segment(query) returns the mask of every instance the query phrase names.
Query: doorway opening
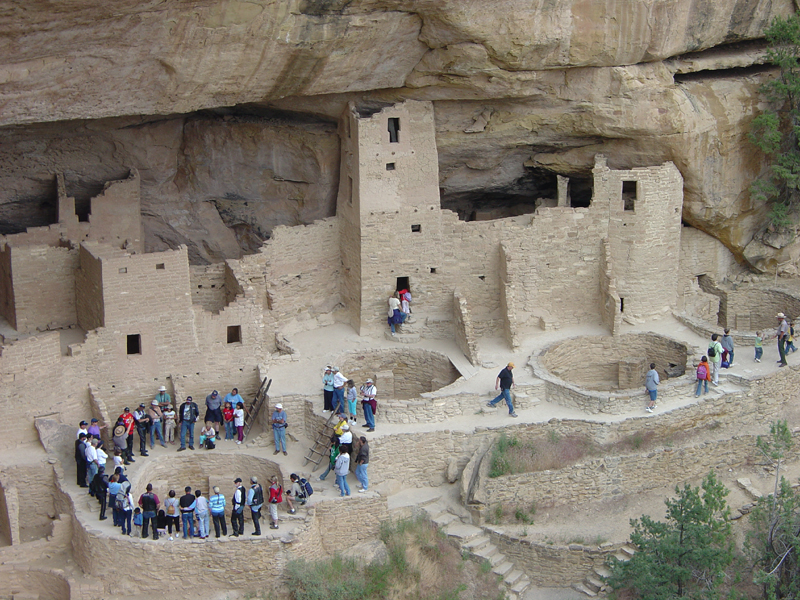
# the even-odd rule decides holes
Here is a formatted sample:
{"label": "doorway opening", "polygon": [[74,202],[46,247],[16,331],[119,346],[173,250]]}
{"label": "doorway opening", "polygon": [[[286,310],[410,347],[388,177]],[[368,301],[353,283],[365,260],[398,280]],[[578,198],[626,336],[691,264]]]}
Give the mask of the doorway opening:
{"label": "doorway opening", "polygon": [[406,290],[410,291],[409,277],[397,277],[396,291]]}

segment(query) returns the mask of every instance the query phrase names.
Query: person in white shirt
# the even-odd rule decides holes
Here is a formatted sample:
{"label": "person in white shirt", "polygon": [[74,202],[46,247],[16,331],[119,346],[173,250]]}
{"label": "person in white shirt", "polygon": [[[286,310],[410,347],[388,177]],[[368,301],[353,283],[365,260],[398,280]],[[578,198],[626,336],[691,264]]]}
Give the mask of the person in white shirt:
{"label": "person in white shirt", "polygon": [[344,403],[344,388],[348,378],[342,374],[337,367],[332,367],[333,375],[333,383],[334,387],[333,394],[333,402],[334,414],[339,414],[345,412]]}
{"label": "person in white shirt", "polygon": [[93,480],[99,469],[98,457],[96,447],[99,440],[92,439],[87,445],[85,452],[87,463],[87,484]]}

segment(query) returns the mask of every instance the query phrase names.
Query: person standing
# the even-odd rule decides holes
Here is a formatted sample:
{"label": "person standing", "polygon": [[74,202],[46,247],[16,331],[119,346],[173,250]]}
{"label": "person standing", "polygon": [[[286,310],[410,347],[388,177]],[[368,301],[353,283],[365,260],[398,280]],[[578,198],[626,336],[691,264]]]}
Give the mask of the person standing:
{"label": "person standing", "polygon": [[247,499],[247,504],[250,508],[255,531],[251,535],[260,536],[261,534],[261,530],[259,521],[261,516],[261,511],[264,501],[263,491],[262,487],[255,476],[250,476],[251,486],[248,492]]}
{"label": "person standing", "polygon": [[323,395],[324,399],[323,408],[323,412],[328,412],[333,410],[334,377],[331,366],[326,366],[324,372],[322,381],[323,385]]}
{"label": "person standing", "polygon": [[87,480],[87,461],[86,446],[87,434],[84,432],[80,432],[78,438],[75,442],[75,458],[77,470],[77,484],[82,488],[88,487]]}
{"label": "person standing", "polygon": [[355,475],[361,487],[357,490],[362,493],[368,491],[368,478],[367,469],[369,462],[369,448],[367,438],[363,436],[359,437],[360,445],[356,458]]}
{"label": "person standing", "polygon": [[345,412],[344,405],[344,389],[347,379],[339,370],[337,367],[332,367],[334,388],[333,393],[333,408],[336,414]]}
{"label": "person standing", "polygon": [[656,408],[657,391],[657,387],[660,383],[660,379],[658,373],[655,368],[655,363],[650,363],[650,370],[646,373],[645,388],[649,395],[649,402],[646,408],[646,411],[652,413],[654,408]]}
{"label": "person standing", "polygon": [[375,421],[374,416],[376,412],[377,404],[376,400],[377,390],[372,379],[368,378],[363,386],[361,386],[360,390],[362,397],[361,401],[368,432],[375,432]]}
{"label": "person standing", "polygon": [[718,386],[719,372],[722,359],[722,353],[723,349],[722,346],[718,340],[718,334],[713,334],[711,337],[711,342],[709,346],[707,354],[712,371],[712,381],[713,385]]}
{"label": "person standing", "polygon": [[271,420],[273,432],[275,448],[274,455],[278,455],[281,450],[284,455],[288,455],[286,448],[286,437],[287,417],[286,413],[283,409],[282,404],[277,403],[272,414]]}
{"label": "person standing", "polygon": [[728,328],[725,328],[721,343],[723,349],[727,354],[728,362],[730,367],[734,367],[734,341],[732,337]]}
{"label": "person standing", "polygon": [[353,379],[348,379],[346,383],[346,392],[347,410],[349,414],[349,420],[353,425],[357,424],[356,416],[357,400],[357,393]]}
{"label": "person standing", "polygon": [[244,438],[244,432],[243,432],[245,421],[245,416],[244,405],[242,402],[238,402],[234,411],[234,426],[237,431],[237,444],[241,445]]}
{"label": "person standing", "polygon": [[271,520],[270,529],[278,529],[278,514],[277,505],[283,501],[283,491],[281,486],[279,485],[277,477],[273,476],[270,480],[271,484],[269,490],[269,509]]}
{"label": "person standing", "polygon": [[136,411],[134,411],[133,415],[136,425],[137,432],[140,442],[140,456],[148,456],[146,444],[147,444],[147,434],[150,429],[151,420],[146,411],[144,403],[140,403]]}
{"label": "person standing", "polygon": [[208,422],[209,421],[213,423],[215,431],[220,431],[223,420],[221,410],[222,400],[217,390],[213,390],[211,394],[207,395],[206,400],[206,404],[207,410],[204,421]]}
{"label": "person standing", "polygon": [[207,499],[202,495],[202,490],[198,489],[195,492],[196,501],[195,502],[195,512],[198,522],[199,531],[201,539],[207,539],[210,527],[209,504]]}
{"label": "person standing", "polygon": [[763,355],[763,339],[761,331],[756,331],[754,344],[754,348],[755,352],[754,357],[755,362],[760,363]]}
{"label": "person standing", "polygon": [[389,298],[388,303],[389,307],[388,312],[388,317],[387,321],[390,327],[392,336],[396,336],[396,325],[402,325],[408,315],[401,310],[401,303],[398,292],[395,292],[392,297]]}
{"label": "person standing", "polygon": [[161,410],[162,414],[172,407],[171,396],[166,392],[166,387],[162,385],[159,388],[158,392],[155,396],[154,401],[155,399],[158,405]]}
{"label": "person standing", "polygon": [[176,535],[180,532],[180,504],[178,499],[174,490],[170,490],[164,504],[168,533],[172,536],[172,529],[174,525]]}
{"label": "person standing", "polygon": [[148,538],[148,526],[152,523],[153,540],[159,540],[156,518],[157,512],[160,502],[156,494],[154,494],[152,484],[148,483],[146,487],[146,492],[139,497],[138,504],[142,510],[142,538]]}
{"label": "person standing", "polygon": [[[86,479],[87,485],[90,485],[99,470],[99,461],[96,448],[97,446],[98,440],[92,439],[86,444],[85,459],[87,466],[87,474]],[[90,487],[90,495],[94,495],[94,494]]]}
{"label": "person standing", "polygon": [[134,443],[133,434],[135,426],[135,421],[130,411],[129,407],[125,407],[122,414],[120,415],[119,419],[125,427],[126,433],[126,453],[128,462],[136,462],[133,458],[133,441]]}
{"label": "person standing", "polygon": [[180,498],[179,503],[181,515],[181,527],[183,530],[183,539],[192,539],[194,531],[194,512],[196,504],[196,498],[191,491],[191,486],[185,486],[185,494]]}
{"label": "person standing", "polygon": [[336,460],[339,455],[340,451],[339,442],[339,436],[333,435],[331,439],[331,443],[329,451],[329,459],[327,469],[323,472],[319,478],[320,481],[324,481],[329,472],[334,469]]}
{"label": "person standing", "polygon": [[778,349],[780,358],[778,362],[780,367],[784,367],[788,365],[786,358],[786,345],[788,340],[789,326],[784,313],[780,312],[775,316],[780,321],[775,336],[777,340]]}
{"label": "person standing", "polygon": [[232,536],[238,537],[244,534],[244,508],[246,501],[246,497],[247,493],[244,487],[241,485],[242,479],[238,477],[234,480],[235,490],[232,497],[232,509],[231,520]]}
{"label": "person standing", "polygon": [[711,378],[711,370],[706,356],[704,355],[698,365],[696,372],[697,385],[695,398],[700,396],[701,388],[704,384],[704,394],[708,394],[708,382]]}
{"label": "person standing", "polygon": [[194,451],[194,429],[195,423],[199,415],[199,409],[196,403],[194,403],[191,396],[187,396],[186,401],[182,403],[178,411],[178,415],[180,426],[180,439],[181,445],[178,451],[182,451],[186,449],[186,438],[188,433],[189,441],[189,448]]}
{"label": "person standing", "polygon": [[177,413],[170,403],[167,408],[163,412],[164,441],[174,445],[175,442],[175,437],[176,421]]}
{"label": "person standing", "polygon": [[163,414],[161,409],[157,400],[153,399],[151,402],[151,406],[148,410],[148,416],[150,419],[150,448],[153,450],[157,436],[162,447],[166,447],[162,426],[163,420]]}
{"label": "person standing", "polygon": [[510,393],[511,388],[514,387],[513,373],[512,372],[515,367],[514,362],[509,362],[505,368],[497,375],[495,390],[500,389],[500,394],[486,404],[490,408],[494,408],[501,399],[505,399],[511,417],[519,417],[515,412]]}
{"label": "person standing", "polygon": [[350,496],[350,489],[346,479],[349,472],[350,456],[348,453],[343,451],[339,455],[336,460],[334,470],[336,477],[336,481],[340,488],[340,496]]}
{"label": "person standing", "polygon": [[225,496],[220,493],[220,489],[218,486],[214,486],[213,490],[214,494],[209,499],[209,507],[215,532],[215,537],[220,539],[220,530],[223,536],[227,536],[227,528],[225,516],[226,499]]}
{"label": "person standing", "polygon": [[[240,402],[244,403],[243,399],[239,393],[238,388],[233,388],[231,392],[226,395],[223,400],[223,409],[221,412],[225,427],[225,440],[233,440],[235,427],[233,417],[233,410],[237,405]],[[224,410],[228,405],[229,402],[229,413]]]}

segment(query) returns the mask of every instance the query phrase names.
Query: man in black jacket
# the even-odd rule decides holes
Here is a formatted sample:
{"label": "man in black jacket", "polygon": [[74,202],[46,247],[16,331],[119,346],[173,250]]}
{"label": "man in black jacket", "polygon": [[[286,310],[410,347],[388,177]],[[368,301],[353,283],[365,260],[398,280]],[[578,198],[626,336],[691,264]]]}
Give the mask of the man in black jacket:
{"label": "man in black jacket", "polygon": [[147,433],[150,429],[151,419],[146,412],[145,406],[142,402],[133,414],[136,425],[136,427],[140,442],[140,456],[148,456],[146,445]]}
{"label": "man in black jacket", "polygon": [[188,431],[189,443],[189,448],[194,451],[194,426],[199,414],[198,406],[193,401],[191,396],[187,396],[186,401],[181,404],[178,411],[178,417],[180,425],[180,439],[181,445],[178,451],[182,451],[186,449],[186,439]]}
{"label": "man in black jacket", "polygon": [[246,502],[247,491],[241,484],[243,479],[237,477],[234,481],[236,487],[232,499],[232,512],[231,516],[232,532],[232,536],[238,537],[244,535],[244,509]]}
{"label": "man in black jacket", "polygon": [[75,457],[77,469],[77,483],[80,487],[84,488],[88,487],[86,480],[87,475],[86,444],[87,435],[85,433],[81,433],[75,443]]}

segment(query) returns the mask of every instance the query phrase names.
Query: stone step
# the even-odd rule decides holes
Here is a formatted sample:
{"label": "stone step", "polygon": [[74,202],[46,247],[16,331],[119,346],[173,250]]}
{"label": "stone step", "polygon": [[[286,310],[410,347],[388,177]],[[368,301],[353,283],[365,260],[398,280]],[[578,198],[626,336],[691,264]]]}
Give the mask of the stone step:
{"label": "stone step", "polygon": [[464,541],[470,540],[482,534],[484,532],[481,528],[471,525],[459,522],[453,522],[445,527],[444,530],[447,535],[463,542]]}
{"label": "stone step", "polygon": [[506,561],[501,563],[491,570],[492,572],[503,577],[514,569],[513,563]]}
{"label": "stone step", "polygon": [[467,542],[462,544],[462,547],[472,552],[474,552],[482,548],[490,543],[490,538],[487,536],[479,536],[481,537],[474,538]]}
{"label": "stone step", "polygon": [[590,597],[596,597],[597,593],[589,589],[582,583],[572,583],[571,588]]}
{"label": "stone step", "polygon": [[474,555],[488,560],[493,568],[506,560],[504,555],[499,551],[497,547],[490,543],[487,545],[482,547],[478,550],[473,552]]}
{"label": "stone step", "polygon": [[593,572],[598,576],[602,578],[607,578],[611,576],[611,571],[603,565],[599,565],[593,568]]}
{"label": "stone step", "polygon": [[391,334],[391,331],[385,331],[385,338],[390,341],[394,341],[398,343],[402,343],[407,344],[416,343],[420,341],[420,335],[415,333],[403,333],[399,332],[394,335]]}
{"label": "stone step", "polygon": [[603,581],[594,576],[590,574],[584,579],[584,583],[589,587],[595,591],[600,591],[605,585]]}
{"label": "stone step", "polygon": [[504,576],[504,581],[507,585],[512,586],[519,580],[523,577],[524,573],[520,570],[517,569],[512,571],[505,578]]}
{"label": "stone step", "polygon": [[617,552],[612,555],[618,560],[621,562],[625,562],[629,561],[631,557],[627,554],[620,551]]}
{"label": "stone step", "polygon": [[635,548],[634,548],[630,546],[626,545],[620,548],[621,551],[630,557],[633,557],[636,551]]}
{"label": "stone step", "polygon": [[459,518],[451,513],[445,512],[431,518],[431,521],[439,527],[443,527],[455,521],[459,520]]}
{"label": "stone step", "polygon": [[530,580],[526,577],[518,581],[515,585],[511,587],[511,591],[516,594],[522,594],[530,585]]}

